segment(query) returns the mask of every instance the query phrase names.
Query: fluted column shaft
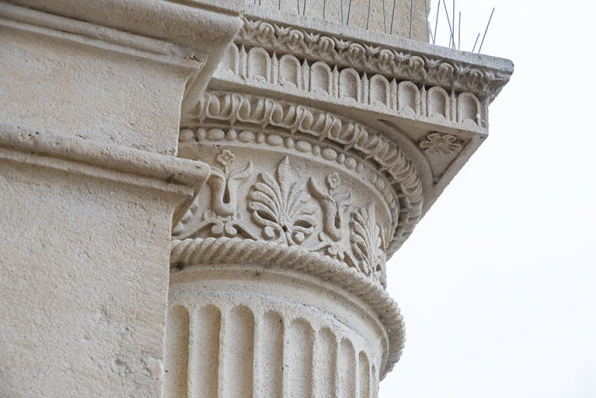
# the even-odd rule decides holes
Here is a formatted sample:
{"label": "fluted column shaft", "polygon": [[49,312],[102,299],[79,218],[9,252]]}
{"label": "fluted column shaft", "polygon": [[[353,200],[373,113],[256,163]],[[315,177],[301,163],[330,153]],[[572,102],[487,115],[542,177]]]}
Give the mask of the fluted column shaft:
{"label": "fluted column shaft", "polygon": [[168,359],[165,364],[168,374],[165,387],[166,397],[317,397],[374,397],[378,388],[379,372],[387,342],[382,326],[367,310],[367,306],[337,289],[321,284],[319,280],[295,271],[265,270],[259,267],[217,264],[211,267],[192,267],[172,273],[167,341]]}

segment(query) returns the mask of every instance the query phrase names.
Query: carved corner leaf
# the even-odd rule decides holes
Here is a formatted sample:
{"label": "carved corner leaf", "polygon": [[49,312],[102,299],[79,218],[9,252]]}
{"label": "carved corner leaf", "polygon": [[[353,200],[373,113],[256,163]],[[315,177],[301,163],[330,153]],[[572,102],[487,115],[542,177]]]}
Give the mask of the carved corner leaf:
{"label": "carved corner leaf", "polygon": [[376,223],[375,209],[374,203],[370,203],[369,205],[359,208],[352,214],[351,225],[351,234],[352,250],[361,272],[367,275],[374,275],[378,277],[383,274],[383,268],[385,265],[385,257],[383,241],[381,234],[381,230]]}

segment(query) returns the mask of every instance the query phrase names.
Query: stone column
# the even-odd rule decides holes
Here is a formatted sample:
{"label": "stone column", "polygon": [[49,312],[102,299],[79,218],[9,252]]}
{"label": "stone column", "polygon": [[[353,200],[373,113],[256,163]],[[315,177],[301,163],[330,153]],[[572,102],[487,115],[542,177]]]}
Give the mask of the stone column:
{"label": "stone column", "polygon": [[187,100],[197,101],[217,64],[241,25],[238,6],[231,1],[219,6],[208,0],[185,5],[160,0],[27,1],[0,2],[0,203],[3,210],[0,232],[0,397],[161,397],[163,386],[164,335],[169,279],[169,260],[172,223],[176,224],[209,176],[209,166],[202,162],[176,158],[181,111]]}
{"label": "stone column", "polygon": [[386,261],[406,239],[448,182],[485,138],[488,126],[488,106],[508,80],[513,68],[508,61],[465,54],[368,32],[365,36],[359,30],[254,7],[244,17],[244,25],[212,79],[205,94],[183,118],[178,156],[208,162],[212,171],[206,186],[173,231],[166,347],[165,397],[344,397],[376,397],[379,382],[398,360],[404,344],[404,327],[398,307],[386,293]]}

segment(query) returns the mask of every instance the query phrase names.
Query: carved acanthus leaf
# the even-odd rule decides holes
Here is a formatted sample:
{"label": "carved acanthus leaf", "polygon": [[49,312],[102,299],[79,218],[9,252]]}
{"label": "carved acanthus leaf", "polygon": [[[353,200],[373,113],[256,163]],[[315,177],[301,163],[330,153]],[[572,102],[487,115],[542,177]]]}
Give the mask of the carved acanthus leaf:
{"label": "carved acanthus leaf", "polygon": [[364,207],[358,209],[352,213],[351,226],[351,235],[352,249],[360,271],[367,275],[374,275],[385,286],[385,264],[386,260],[383,239],[383,232],[376,222],[375,209],[374,204],[372,203]]}

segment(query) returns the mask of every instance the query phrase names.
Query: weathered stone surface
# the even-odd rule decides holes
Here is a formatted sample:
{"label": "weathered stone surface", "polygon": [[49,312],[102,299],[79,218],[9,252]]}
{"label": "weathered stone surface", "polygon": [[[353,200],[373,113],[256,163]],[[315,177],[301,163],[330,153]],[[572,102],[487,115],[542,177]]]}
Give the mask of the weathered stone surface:
{"label": "weathered stone surface", "polygon": [[[0,166],[0,201],[5,211],[0,232],[0,247],[2,292],[0,309],[1,363],[0,395],[8,397],[57,397],[71,394],[102,397],[116,393],[126,396],[159,396],[162,376],[165,297],[168,287],[167,269],[170,227],[175,206],[194,197],[195,185],[202,185],[209,168],[158,155],[136,153],[83,140],[32,131],[20,131],[4,126],[1,131]],[[174,175],[184,175],[178,180],[170,180]]]}
{"label": "weathered stone surface", "polygon": [[[416,224],[488,133],[488,106],[508,81],[513,66],[507,61],[488,57],[471,56],[397,38],[268,10],[263,4],[245,13],[243,26],[203,96],[189,112],[183,114],[178,156],[206,161],[212,169],[209,181],[173,232],[167,363],[169,396],[174,397],[179,391],[208,396],[244,397],[259,396],[264,390],[283,397],[375,396],[379,382],[398,360],[404,344],[404,326],[397,305],[385,294],[386,259],[406,241]],[[238,368],[238,362],[251,363],[252,367]],[[320,368],[323,357],[331,361]]]}
{"label": "weathered stone surface", "polygon": [[[424,2],[416,0],[412,42],[402,20],[395,19],[398,38],[382,34],[386,24],[375,10],[368,21],[367,0],[351,1],[350,27],[328,21],[341,18],[335,2],[308,1],[307,16],[328,4],[326,21],[277,11],[271,1],[248,7],[243,0],[181,2],[100,0],[95,2],[17,0],[0,3],[0,67],[7,72],[0,77],[0,201],[7,215],[1,224],[0,313],[0,397],[58,397],[71,394],[88,397],[376,397],[380,381],[399,359],[404,345],[404,325],[399,309],[386,292],[386,261],[407,239],[423,215],[488,134],[488,108],[513,73],[509,61],[425,45]],[[397,1],[397,18],[409,17],[410,1]]]}

